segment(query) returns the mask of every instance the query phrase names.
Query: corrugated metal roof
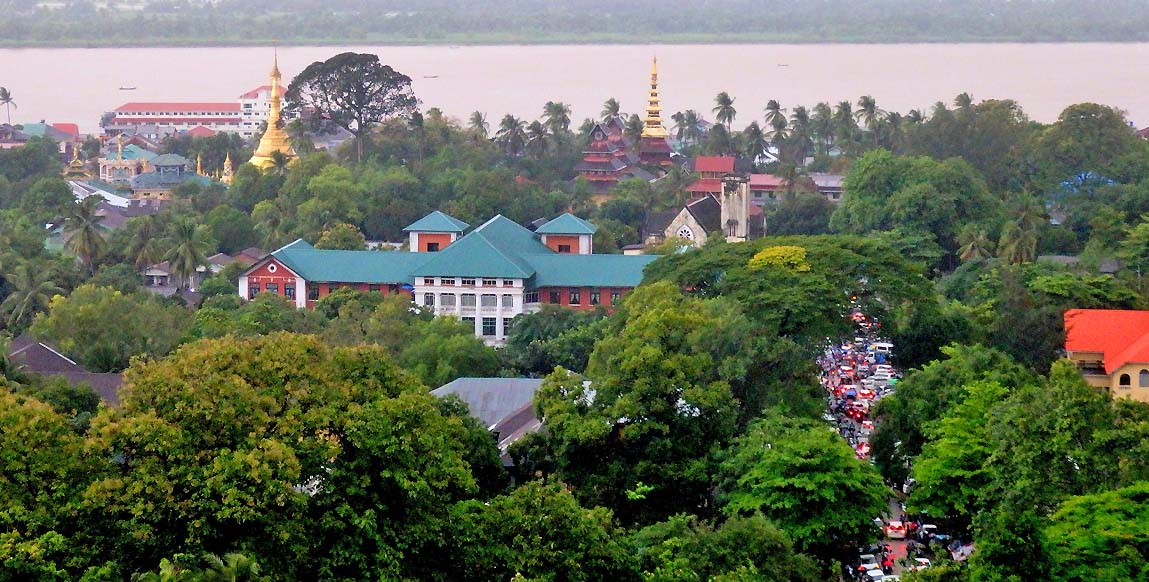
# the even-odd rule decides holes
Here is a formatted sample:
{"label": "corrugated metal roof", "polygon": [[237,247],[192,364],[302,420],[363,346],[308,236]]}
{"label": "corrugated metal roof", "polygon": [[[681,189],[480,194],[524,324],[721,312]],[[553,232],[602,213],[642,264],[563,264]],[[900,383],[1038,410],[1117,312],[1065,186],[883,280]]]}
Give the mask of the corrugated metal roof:
{"label": "corrugated metal roof", "polygon": [[542,383],[542,379],[512,378],[459,378],[430,392],[439,398],[454,394],[467,403],[472,415],[480,419],[488,428],[493,426],[531,403],[534,395]]}
{"label": "corrugated metal roof", "polygon": [[547,287],[635,287],[642,281],[644,268],[659,257],[655,255],[595,255],[559,254],[525,254],[524,259],[530,264],[535,272],[534,286],[538,288]]}
{"label": "corrugated metal roof", "polygon": [[470,225],[467,223],[452,217],[440,211],[434,211],[403,229],[404,232],[428,232],[461,233],[465,231]]}
{"label": "corrugated metal roof", "polygon": [[583,219],[569,213],[565,213],[539,227],[535,232],[539,234],[585,234],[592,235],[597,231],[598,227]]}

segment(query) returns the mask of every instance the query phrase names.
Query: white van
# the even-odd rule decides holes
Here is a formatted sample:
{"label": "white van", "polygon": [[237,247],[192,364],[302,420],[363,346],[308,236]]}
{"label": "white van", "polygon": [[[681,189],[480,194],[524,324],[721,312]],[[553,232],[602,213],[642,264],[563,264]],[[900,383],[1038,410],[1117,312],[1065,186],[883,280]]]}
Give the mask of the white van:
{"label": "white van", "polygon": [[872,345],[873,351],[878,354],[883,354],[888,356],[892,354],[893,348],[893,344],[885,342],[877,342]]}

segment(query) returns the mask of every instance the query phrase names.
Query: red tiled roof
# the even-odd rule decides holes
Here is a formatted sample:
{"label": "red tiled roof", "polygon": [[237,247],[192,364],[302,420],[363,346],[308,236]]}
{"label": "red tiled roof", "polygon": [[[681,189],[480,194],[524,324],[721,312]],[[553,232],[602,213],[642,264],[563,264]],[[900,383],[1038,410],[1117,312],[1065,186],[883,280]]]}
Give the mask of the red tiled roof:
{"label": "red tiled roof", "polygon": [[776,189],[782,187],[786,181],[782,177],[770,174],[751,174],[749,178],[749,185],[751,190],[766,189]]}
{"label": "red tiled roof", "polygon": [[243,94],[238,97],[240,99],[255,99],[259,97],[259,93],[263,91],[271,91],[271,85],[263,85],[247,92]]}
{"label": "red tiled roof", "polygon": [[57,130],[68,134],[75,138],[80,136],[78,125],[73,123],[54,123],[50,126]]}
{"label": "red tiled roof", "polygon": [[735,158],[723,156],[700,156],[695,159],[694,172],[718,172],[729,173],[734,171]]}
{"label": "red tiled roof", "polygon": [[719,179],[700,179],[685,189],[688,192],[721,193],[723,190],[722,181]]}
{"label": "red tiled roof", "polygon": [[203,126],[198,126],[187,131],[186,134],[193,137],[210,137],[216,135],[217,132],[213,130]]}
{"label": "red tiled roof", "polygon": [[125,112],[208,112],[240,113],[241,108],[239,102],[227,103],[217,103],[199,102],[186,103],[168,102],[129,102],[115,109],[116,113]]}
{"label": "red tiled roof", "polygon": [[1137,135],[1142,138],[1149,139],[1149,127],[1142,129],[1137,132]]}
{"label": "red tiled roof", "polygon": [[1073,309],[1065,312],[1064,321],[1066,332],[1065,350],[1073,352],[1099,352],[1103,354],[1103,364],[1107,374],[1129,362],[1149,363],[1149,311],[1080,309]]}

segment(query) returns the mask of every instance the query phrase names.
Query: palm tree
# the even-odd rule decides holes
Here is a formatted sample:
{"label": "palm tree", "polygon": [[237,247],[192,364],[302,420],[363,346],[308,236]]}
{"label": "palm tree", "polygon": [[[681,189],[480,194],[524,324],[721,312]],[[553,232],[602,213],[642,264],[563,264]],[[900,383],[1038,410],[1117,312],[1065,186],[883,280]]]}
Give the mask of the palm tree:
{"label": "palm tree", "polygon": [[135,231],[129,241],[124,253],[132,260],[137,270],[141,271],[161,260],[163,253],[161,245],[162,226],[159,215],[148,215],[132,220]]}
{"label": "palm tree", "polygon": [[601,117],[604,122],[620,115],[620,103],[613,97],[606,100],[603,104],[603,108],[600,113]]}
{"label": "palm tree", "polygon": [[715,115],[718,122],[725,125],[729,130],[731,122],[736,118],[736,110],[734,106],[735,99],[729,96],[727,92],[723,91],[718,94],[715,98],[716,106],[711,110]]}
{"label": "palm tree", "polygon": [[844,149],[853,145],[856,140],[857,126],[853,112],[852,105],[849,101],[840,101],[836,108],[833,116],[834,124],[835,141]]}
{"label": "palm tree", "polygon": [[753,121],[743,131],[745,150],[746,157],[752,161],[757,160],[763,153],[769,145],[765,134],[757,121]]}
{"label": "palm tree", "polygon": [[133,575],[133,582],[193,582],[200,579],[199,573],[176,561],[162,558],[157,572],[150,572],[140,575]]}
{"label": "palm tree", "polygon": [[702,120],[697,111],[688,108],[683,114],[683,124],[685,125],[684,136],[685,141],[692,144],[697,143],[703,138],[703,133],[701,128]]}
{"label": "palm tree", "polygon": [[814,144],[811,118],[807,108],[800,106],[793,110],[790,121],[790,133],[788,144],[792,151],[793,157],[797,163],[804,163],[809,151]]}
{"label": "palm tree", "polygon": [[75,254],[90,273],[94,272],[94,263],[104,252],[106,248],[106,242],[101,232],[101,223],[105,217],[97,215],[98,206],[104,199],[98,195],[92,195],[72,205],[65,220],[63,229],[67,248]]}
{"label": "palm tree", "polygon": [[975,225],[969,223],[961,232],[958,239],[960,244],[959,253],[959,259],[964,263],[974,260],[988,257],[992,255],[992,244],[989,239],[987,231],[979,228]]}
{"label": "palm tree", "polygon": [[526,152],[530,155],[537,157],[542,157],[548,149],[549,141],[551,137],[547,129],[541,122],[536,120],[531,123],[526,129]]}
{"label": "palm tree", "polygon": [[557,135],[568,130],[570,125],[570,119],[571,109],[566,103],[550,101],[544,105],[544,125],[553,135]]}
{"label": "palm tree", "polygon": [[973,104],[973,98],[969,93],[963,92],[955,97],[954,102],[954,106],[959,110],[968,110]]}
{"label": "palm tree", "polygon": [[923,112],[919,109],[911,109],[905,116],[905,121],[912,125],[919,125],[925,122],[925,116]]}
{"label": "palm tree", "polygon": [[998,246],[998,257],[1011,264],[1019,264],[1036,260],[1036,251],[1038,239],[1038,230],[1045,219],[1043,210],[1040,204],[1034,197],[1027,194],[1020,194],[1013,199],[1011,211],[1015,218],[1004,225]]}
{"label": "palm tree", "polygon": [[645,125],[642,119],[636,114],[632,114],[626,121],[624,125],[623,134],[631,143],[637,143],[640,139]]}
{"label": "palm tree", "polygon": [[[270,159],[272,163],[267,169],[267,173],[271,175],[281,176],[286,175],[287,171],[292,159],[279,150],[271,152]],[[361,152],[358,158],[362,158]],[[355,138],[358,141],[362,138]],[[366,136],[361,137],[366,138]]]}
{"label": "palm tree", "polygon": [[167,241],[169,249],[163,258],[170,262],[172,271],[180,282],[176,292],[190,289],[198,268],[207,264],[206,253],[208,249],[205,230],[189,219],[183,219],[173,223]]}
{"label": "palm tree", "polygon": [[815,139],[818,146],[818,150],[822,153],[827,153],[834,142],[834,120],[833,111],[829,103],[821,102],[814,107],[811,119],[811,135]]}
{"label": "palm tree", "polygon": [[898,112],[890,112],[881,120],[875,129],[876,141],[879,146],[896,152],[902,141],[902,126],[904,118]]}
{"label": "palm tree", "polygon": [[16,107],[16,105],[9,90],[5,87],[0,87],[0,105],[5,106],[7,113],[7,121],[8,125],[11,125],[11,114],[10,112],[12,107]]}
{"label": "palm tree", "polygon": [[765,118],[764,120],[767,125],[772,125],[775,119],[781,116],[785,117],[785,110],[781,108],[780,103],[776,100],[770,99],[765,109]]}
{"label": "palm tree", "polygon": [[780,145],[789,134],[788,121],[784,116],[774,117],[771,123],[770,129],[766,132],[771,142],[775,147],[780,149]]}
{"label": "palm tree", "polygon": [[260,573],[260,567],[255,561],[240,553],[228,553],[221,558],[214,554],[208,554],[204,557],[207,567],[203,574],[204,580],[208,582],[239,582],[247,580],[256,580]]}
{"label": "palm tree", "polygon": [[857,105],[858,109],[854,114],[856,118],[864,122],[865,127],[872,131],[876,128],[877,124],[886,116],[886,112],[878,107],[874,98],[868,94],[859,98]]}
{"label": "palm tree", "polygon": [[483,138],[488,137],[489,125],[487,121],[486,122],[485,114],[479,111],[473,111],[470,116],[468,127],[477,135]]}
{"label": "palm tree", "polygon": [[738,149],[731,134],[725,125],[718,124],[711,127],[706,144],[706,150],[713,155],[729,155]]}
{"label": "palm tree", "polygon": [[496,134],[496,138],[498,142],[503,148],[506,153],[511,156],[518,156],[522,153],[526,143],[525,122],[517,118],[510,114],[506,114],[501,122],[499,130]]}
{"label": "palm tree", "polygon": [[13,292],[0,304],[0,312],[7,314],[6,323],[10,330],[22,327],[30,322],[35,314],[47,309],[52,297],[63,293],[62,289],[49,279],[49,272],[40,268],[30,269],[26,264],[17,265],[11,273],[4,275]]}

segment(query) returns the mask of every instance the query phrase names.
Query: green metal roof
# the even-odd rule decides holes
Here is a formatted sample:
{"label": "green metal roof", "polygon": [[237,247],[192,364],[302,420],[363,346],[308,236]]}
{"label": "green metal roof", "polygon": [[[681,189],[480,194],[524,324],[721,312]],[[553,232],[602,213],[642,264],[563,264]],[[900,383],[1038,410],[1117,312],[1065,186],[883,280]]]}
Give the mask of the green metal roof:
{"label": "green metal roof", "polygon": [[601,254],[597,255],[561,254],[526,254],[523,259],[529,263],[535,272],[534,287],[635,287],[642,281],[644,268],[659,257],[655,255],[640,255],[634,256]]}
{"label": "green metal roof", "polygon": [[531,231],[501,215],[497,215],[465,236],[434,255],[433,259],[420,266],[414,274],[418,276],[443,276],[513,278],[529,279],[534,273],[532,267],[521,258],[525,254],[553,252],[540,242]]}
{"label": "green metal roof", "polygon": [[150,161],[156,158],[157,154],[133,144],[129,144],[123,148],[123,157],[121,158],[119,151],[113,151],[108,153],[105,159],[112,160],[141,160]]}
{"label": "green metal roof", "polygon": [[592,235],[598,230],[596,226],[587,221],[569,213],[565,213],[539,227],[535,232],[539,234],[559,234]]}
{"label": "green metal roof", "polygon": [[169,153],[160,155],[150,160],[151,164],[156,167],[165,166],[179,166],[186,167],[190,164],[189,160],[177,154],[173,154]]}
{"label": "green metal roof", "polygon": [[405,232],[429,232],[460,233],[464,232],[470,225],[439,211],[434,211],[402,230]]}
{"label": "green metal roof", "polygon": [[271,253],[274,257],[303,278],[314,282],[381,283],[412,283],[412,270],[419,264],[428,260],[434,253],[416,253],[397,251],[373,251],[317,250],[303,241],[298,241]]}

